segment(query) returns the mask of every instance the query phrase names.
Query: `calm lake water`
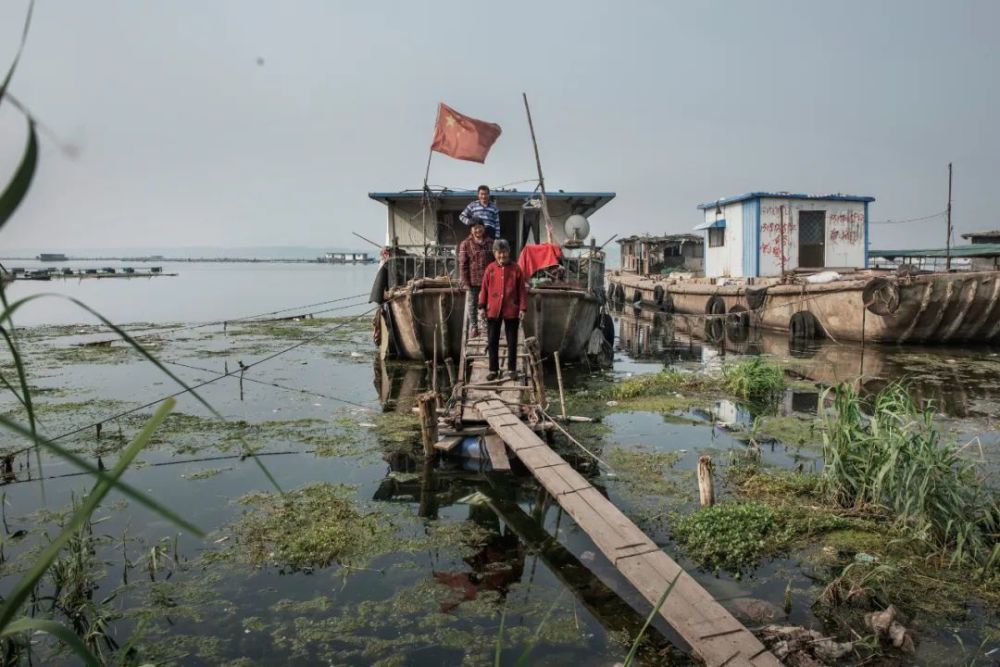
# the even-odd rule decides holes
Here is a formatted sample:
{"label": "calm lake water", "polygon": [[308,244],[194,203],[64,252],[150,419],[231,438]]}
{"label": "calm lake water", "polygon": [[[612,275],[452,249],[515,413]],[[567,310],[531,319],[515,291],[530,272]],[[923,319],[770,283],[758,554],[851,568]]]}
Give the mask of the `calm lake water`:
{"label": "calm lake water", "polygon": [[[213,321],[239,318],[282,309],[357,295],[366,301],[378,264],[346,265],[303,263],[170,262],[154,264],[162,267],[164,276],[133,278],[55,278],[50,281],[17,281],[8,290],[10,299],[37,294],[59,294],[80,300],[112,321],[121,324],[144,322],[155,323]],[[63,299],[38,299],[18,312],[16,322],[21,325],[93,323],[97,321],[77,306]],[[8,267],[19,266],[29,269],[57,267],[81,270],[90,268],[113,267],[120,271],[125,266],[135,267],[137,273],[147,271],[152,264],[104,261],[45,263],[34,261],[4,262]],[[343,310],[350,315],[357,311]]]}
{"label": "calm lake water", "polygon": [[[412,398],[430,384],[423,365],[378,363],[371,342],[367,298],[375,266],[179,263],[162,267],[178,277],[14,283],[9,299],[51,291],[80,299],[131,330],[174,373],[226,419],[221,423],[189,393],[179,397],[178,407],[124,479],[206,531],[205,539],[188,534],[134,501],[112,493],[99,510],[77,567],[76,588],[48,580],[36,610],[66,622],[70,603],[82,630],[107,627],[95,644],[108,657],[132,638],[137,659],[162,664],[286,664],[493,665],[499,643],[501,663],[601,665],[622,660],[648,609],[589,540],[527,476],[490,474],[474,463],[446,462],[427,470],[413,452],[419,441],[412,421]],[[1000,359],[992,349],[861,348],[824,342],[799,348],[780,337],[736,334],[715,339],[682,318],[627,312],[618,315],[619,341],[612,370],[579,366],[565,369],[569,398],[581,406],[614,380],[667,367],[702,373],[737,355],[766,354],[784,364],[792,386],[769,414],[806,424],[814,418],[822,386],[863,373],[870,390],[904,374],[913,378],[914,391],[937,404],[953,433],[982,442],[987,463],[995,470],[998,440],[992,425],[1000,392]],[[824,585],[820,565],[797,558],[768,559],[746,576],[701,571],[671,539],[671,519],[697,503],[694,469],[703,452],[720,461],[746,448],[746,433],[758,410],[723,398],[678,411],[609,412],[601,424],[575,427],[576,436],[617,470],[610,473],[563,441],[558,449],[717,597],[736,611],[748,597],[777,610],[771,620],[827,628],[811,606]],[[111,463],[154,408],[141,407],[178,390],[178,384],[66,301],[43,298],[25,306],[16,319],[43,432],[92,462]],[[40,547],[57,532],[68,508],[90,488],[90,480],[60,458],[13,453],[3,492],[5,538],[0,563],[0,593],[6,596]],[[344,539],[344,551],[333,562],[304,564],[264,541],[264,517],[288,524],[292,535],[310,539],[308,493],[326,493],[318,514],[325,516],[347,498],[342,529],[315,538],[325,545]],[[920,659],[926,664],[962,663],[956,639],[978,647],[997,618],[984,610],[981,619],[943,628],[920,626]],[[822,463],[816,446],[774,440],[764,450],[769,465],[816,470]],[[641,654],[642,664],[689,664],[670,630],[657,623]],[[307,321],[233,323],[241,317],[291,308],[285,315],[335,308]],[[23,413],[8,392],[0,402],[0,411],[21,421]],[[36,648],[45,664],[74,662],[50,649]],[[274,484],[296,499],[294,505],[279,504]],[[22,442],[5,435],[5,452],[17,452]],[[791,613],[781,612],[787,589],[792,595]],[[242,375],[220,376],[241,366],[253,366]],[[5,376],[11,369],[6,355],[0,359]]]}

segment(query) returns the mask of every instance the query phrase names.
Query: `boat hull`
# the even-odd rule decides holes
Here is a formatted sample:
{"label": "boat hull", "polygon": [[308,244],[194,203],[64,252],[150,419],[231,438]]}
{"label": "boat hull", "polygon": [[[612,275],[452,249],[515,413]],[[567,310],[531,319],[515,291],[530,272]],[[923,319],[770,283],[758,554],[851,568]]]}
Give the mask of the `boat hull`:
{"label": "boat hull", "polygon": [[[423,361],[431,360],[436,353],[439,358],[460,358],[466,291],[456,287],[405,287],[391,291],[383,308],[381,346],[382,358],[393,356],[401,359]],[[526,335],[537,337],[543,358],[557,351],[563,361],[574,361],[586,356],[588,343],[598,323],[602,302],[598,297],[582,289],[528,288],[528,305],[523,326]]]}
{"label": "boat hull", "polygon": [[610,277],[612,293],[629,301],[638,301],[678,313],[712,315],[745,313],[751,325],[777,331],[796,331],[796,327],[814,317],[806,331],[834,339],[905,343],[995,343],[1000,341],[1000,271],[920,274],[911,276],[880,275],[867,271],[856,278],[837,280],[826,284],[716,285],[707,280],[661,281],[639,276],[617,275]]}

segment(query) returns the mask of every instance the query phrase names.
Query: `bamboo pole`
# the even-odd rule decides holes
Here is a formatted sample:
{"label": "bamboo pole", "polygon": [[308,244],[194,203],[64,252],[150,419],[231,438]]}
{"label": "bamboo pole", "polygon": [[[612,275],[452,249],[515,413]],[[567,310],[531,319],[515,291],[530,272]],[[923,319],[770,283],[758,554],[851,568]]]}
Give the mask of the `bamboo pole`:
{"label": "bamboo pole", "polygon": [[543,218],[546,224],[548,230],[551,230],[551,219],[548,211],[546,194],[536,137],[534,130],[526,93],[522,93],[524,103],[528,120],[530,133],[532,141],[538,175],[541,197]]}
{"label": "bamboo pole", "polygon": [[562,378],[559,352],[555,351],[553,354],[555,363],[560,402],[562,419],[565,421],[567,420],[566,404],[565,403],[563,382]]}

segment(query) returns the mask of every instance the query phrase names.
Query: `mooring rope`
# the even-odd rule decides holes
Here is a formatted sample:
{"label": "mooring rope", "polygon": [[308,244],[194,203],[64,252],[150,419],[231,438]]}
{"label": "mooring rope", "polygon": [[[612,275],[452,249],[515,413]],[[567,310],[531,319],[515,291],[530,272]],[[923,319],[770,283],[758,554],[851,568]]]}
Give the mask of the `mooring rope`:
{"label": "mooring rope", "polygon": [[[65,432],[48,440],[53,442],[93,428],[105,422],[114,420],[149,408],[169,398],[177,397],[218,381],[224,378],[245,373],[249,369],[272,360],[284,354],[332,333],[337,330],[363,317],[371,315],[373,308],[357,316],[339,323],[330,330],[326,330],[304,339],[254,362],[242,365],[233,370],[209,379],[128,410],[108,416],[81,427]],[[37,447],[38,443],[33,444],[13,452],[8,452],[8,456],[14,456]]]}
{"label": "mooring rope", "polygon": [[617,475],[613,468],[606,462],[592,452],[577,440],[552,417],[545,409],[538,405],[537,409],[559,430],[573,443],[601,465],[605,467],[610,474]]}

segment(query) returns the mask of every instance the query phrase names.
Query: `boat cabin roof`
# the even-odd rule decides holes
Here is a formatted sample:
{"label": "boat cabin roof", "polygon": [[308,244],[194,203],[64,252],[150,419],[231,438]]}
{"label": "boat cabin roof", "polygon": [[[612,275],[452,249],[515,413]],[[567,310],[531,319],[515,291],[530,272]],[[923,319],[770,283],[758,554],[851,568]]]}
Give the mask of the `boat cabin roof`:
{"label": "boat cabin roof", "polygon": [[945,248],[885,250],[869,250],[869,256],[891,259],[912,257],[943,258],[950,254],[951,258],[991,257],[1000,257],[1000,244],[971,244],[973,245],[954,246],[949,249]]}
{"label": "boat cabin roof", "polygon": [[695,243],[701,244],[705,242],[702,236],[691,234],[676,234],[672,235],[655,236],[643,235],[634,235],[616,240],[619,244],[639,242],[647,244]]}
{"label": "boat cabin roof", "polygon": [[[567,192],[558,190],[553,192],[546,192],[546,196],[549,201],[562,201],[568,204],[573,213],[588,216],[592,214],[609,202],[617,195],[613,192]],[[430,190],[437,208],[461,210],[470,202],[476,199],[477,190],[454,190],[445,188]],[[540,195],[539,191],[499,190],[491,190],[490,196],[499,204],[518,204],[533,208],[540,206]],[[394,192],[370,192],[369,197],[386,205],[404,201],[420,200],[424,195],[424,191],[419,189]]]}
{"label": "boat cabin roof", "polygon": [[809,194],[782,192],[751,192],[739,195],[722,198],[699,204],[697,208],[703,210],[752,199],[765,198],[811,200],[829,200],[838,201],[871,202],[875,201],[875,197],[839,193],[831,194]]}

